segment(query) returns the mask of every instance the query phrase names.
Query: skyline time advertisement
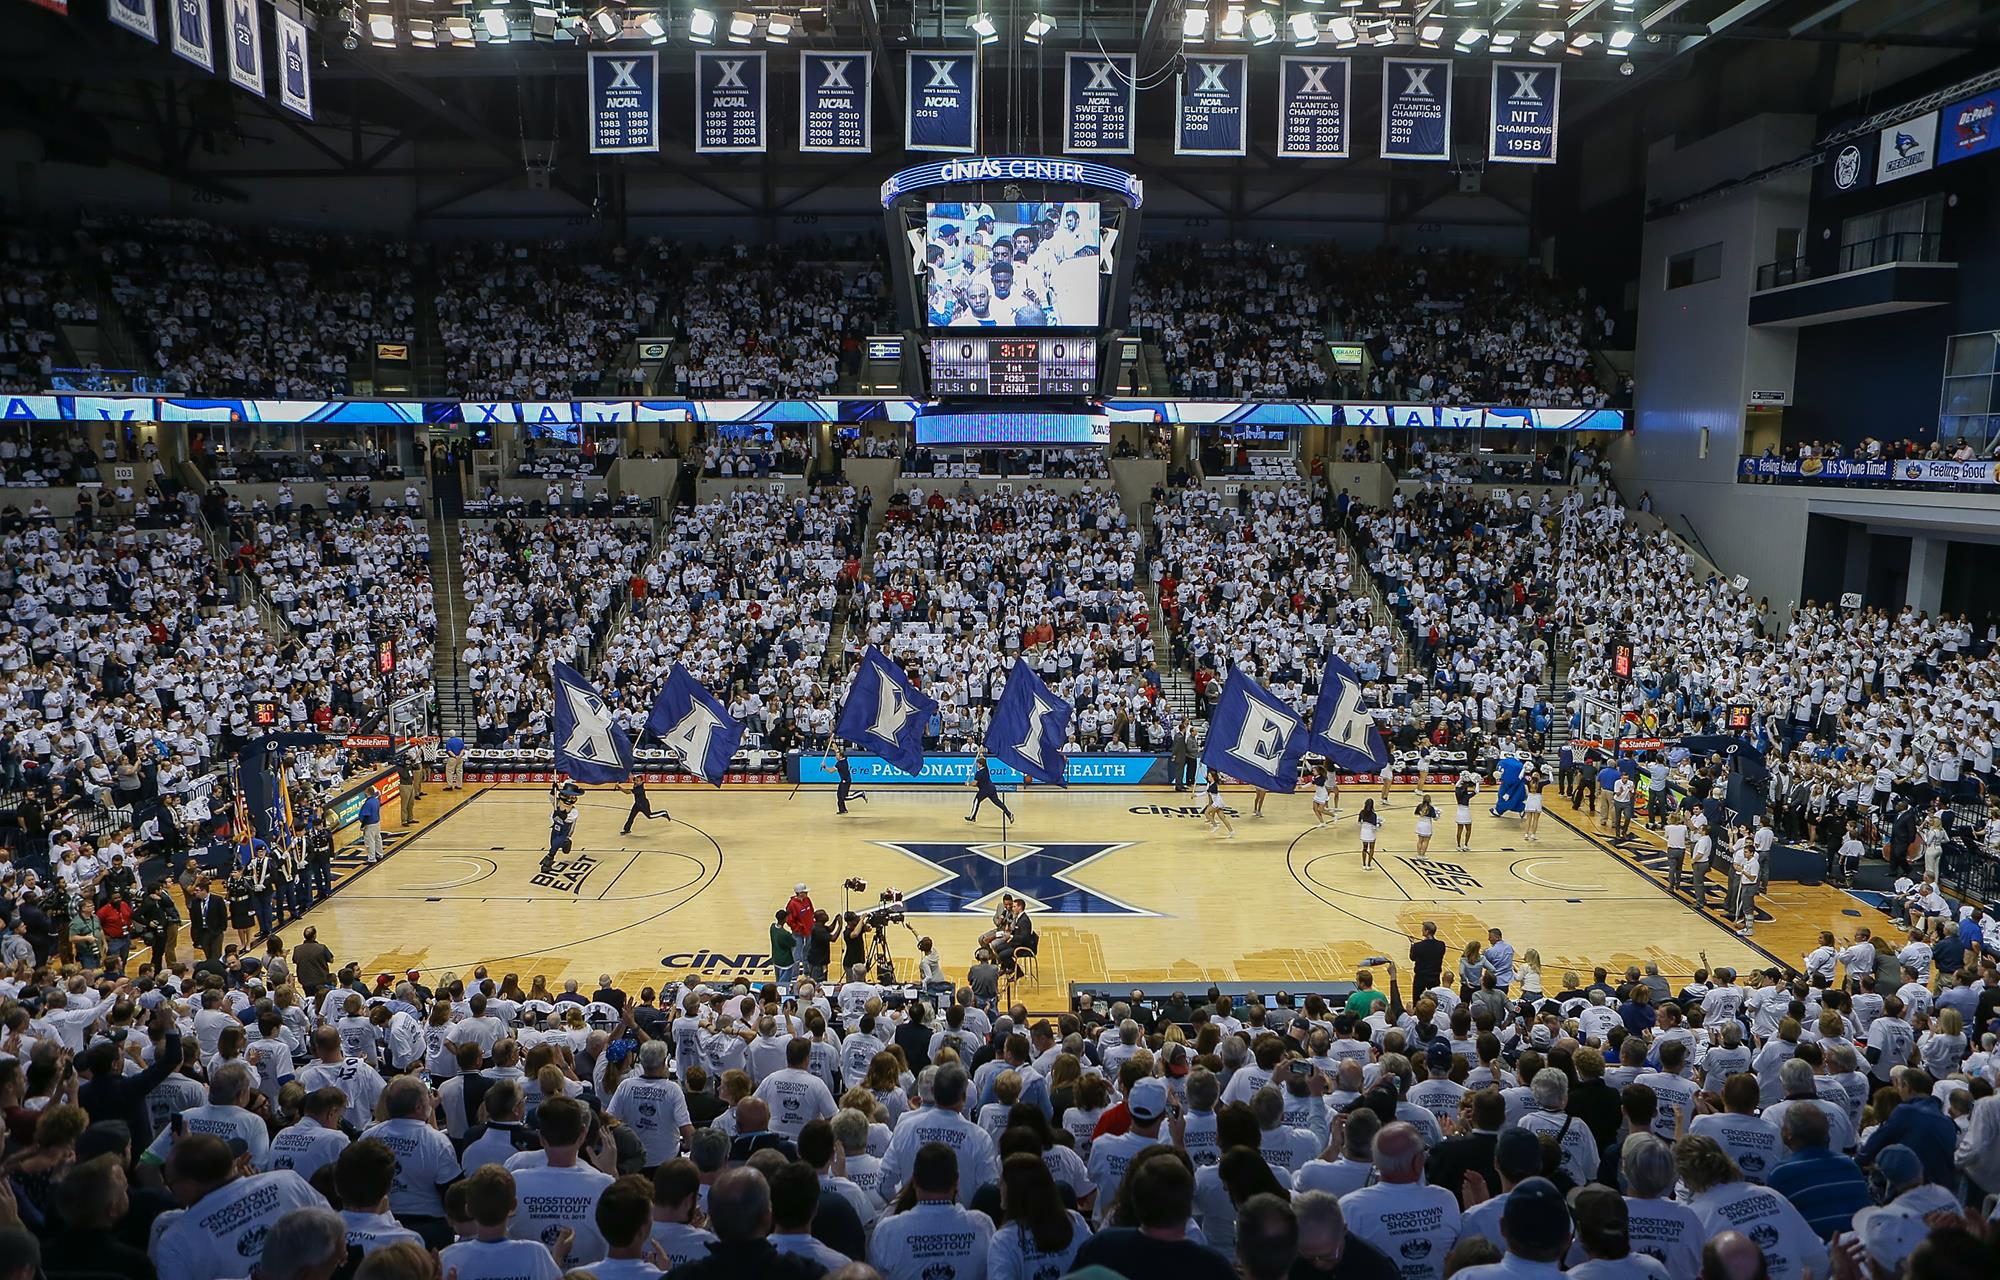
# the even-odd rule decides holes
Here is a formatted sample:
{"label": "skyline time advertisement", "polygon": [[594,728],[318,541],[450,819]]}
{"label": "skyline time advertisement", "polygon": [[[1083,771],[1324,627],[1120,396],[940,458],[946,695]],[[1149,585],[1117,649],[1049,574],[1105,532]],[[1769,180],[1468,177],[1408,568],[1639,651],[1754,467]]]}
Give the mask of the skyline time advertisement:
{"label": "skyline time advertisement", "polygon": [[307,50],[307,33],[303,22],[280,9],[274,9],[280,67],[280,102],[284,107],[308,120],[314,119],[313,97],[310,66]]}
{"label": "skyline time advertisement", "polygon": [[113,24],[154,43],[158,42],[154,4],[154,0],[108,0],[108,16]]}
{"label": "skyline time advertisement", "polygon": [[1449,59],[1406,59],[1386,58],[1382,60],[1383,86],[1380,157],[1391,160],[1444,161],[1450,160],[1453,64]]}
{"label": "skyline time advertisement", "polygon": [[766,54],[761,51],[716,50],[696,53],[695,152],[721,154],[763,153],[767,149]]}
{"label": "skyline time advertisement", "polygon": [[1064,102],[1066,106],[1063,150],[1068,154],[1093,155],[1134,154],[1136,147],[1136,55],[1126,53],[1071,52],[1066,55]]}
{"label": "skyline time advertisement", "polygon": [[866,154],[872,152],[872,54],[866,51],[850,52],[805,50],[800,53],[800,94],[799,151],[809,154]]}
{"label": "skyline time advertisement", "polygon": [[212,73],[215,69],[209,0],[172,0],[175,16],[170,34],[172,51],[178,56]]}
{"label": "skyline time advertisement", "polygon": [[1350,154],[1349,122],[1352,80],[1350,59],[1312,56],[1284,56],[1280,58],[1278,158],[1348,158]]}
{"label": "skyline time advertisement", "polygon": [[1247,56],[1242,54],[1188,55],[1177,86],[1175,154],[1198,156],[1244,156],[1247,151]]}
{"label": "skyline time advertisement", "polygon": [[908,54],[905,133],[907,150],[972,154],[978,147],[978,50],[974,50],[913,51]]}
{"label": "skyline time advertisement", "polygon": [[227,0],[230,35],[228,59],[229,76],[233,83],[261,98],[266,96],[263,78],[260,12],[258,0]]}
{"label": "skyline time advertisement", "polygon": [[1561,69],[1560,63],[1495,62],[1492,71],[1488,158],[1490,162],[1552,165],[1557,163],[1558,127]]}

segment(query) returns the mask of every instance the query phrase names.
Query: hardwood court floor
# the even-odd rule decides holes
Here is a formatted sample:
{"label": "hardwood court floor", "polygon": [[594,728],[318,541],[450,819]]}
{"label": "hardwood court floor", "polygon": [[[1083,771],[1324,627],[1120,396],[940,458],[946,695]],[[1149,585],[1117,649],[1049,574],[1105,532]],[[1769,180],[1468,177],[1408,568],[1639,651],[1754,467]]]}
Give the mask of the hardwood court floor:
{"label": "hardwood court floor", "polygon": [[[1234,841],[1209,835],[1189,796],[1165,790],[1038,790],[1009,798],[1018,818],[1005,832],[993,807],[967,824],[968,790],[880,791],[839,818],[827,789],[654,789],[675,820],[642,821],[620,836],[628,801],[607,788],[585,794],[572,859],[541,876],[549,805],[545,786],[499,786],[448,795],[431,786],[385,862],[342,878],[340,892],[306,917],[339,960],[360,959],[367,974],[419,968],[428,980],[483,964],[493,973],[577,979],[587,992],[603,972],[623,986],[767,975],[768,926],[798,880],[808,882],[816,905],[839,910],[844,878],[865,878],[864,907],[889,885],[905,892],[912,927],[935,938],[948,975],[960,980],[999,893],[1010,888],[1037,901],[1042,939],[1039,980],[1017,994],[1038,1012],[1062,1006],[1068,982],[1326,981],[1348,978],[1369,955],[1402,956],[1427,918],[1454,947],[1496,925],[1519,948],[1539,948],[1553,991],[1564,969],[1656,961],[1669,977],[1684,977],[1704,961],[1741,967],[1799,955],[1855,901],[1820,887],[1781,885],[1752,945],[1665,892],[1647,840],[1602,841],[1560,801],[1545,815],[1539,844],[1522,840],[1517,819],[1477,814],[1472,853],[1454,854],[1448,806],[1427,859],[1414,857],[1409,791],[1399,789],[1387,810],[1376,870],[1362,871],[1352,811],[1363,797],[1349,791],[1347,813],[1330,828],[1313,827],[1307,794],[1267,797],[1265,818],[1251,819],[1248,791],[1228,797],[1241,809]],[[915,975],[915,934],[899,927],[889,930],[900,974]]]}

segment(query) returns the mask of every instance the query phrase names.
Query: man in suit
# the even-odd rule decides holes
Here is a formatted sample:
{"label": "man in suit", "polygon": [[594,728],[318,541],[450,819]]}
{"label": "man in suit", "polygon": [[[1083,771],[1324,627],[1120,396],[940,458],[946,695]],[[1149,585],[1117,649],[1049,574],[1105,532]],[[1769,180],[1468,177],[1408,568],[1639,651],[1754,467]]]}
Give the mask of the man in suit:
{"label": "man in suit", "polygon": [[1184,723],[1175,729],[1171,744],[1173,772],[1172,779],[1176,791],[1188,791],[1193,784],[1197,752],[1190,726]]}
{"label": "man in suit", "polygon": [[1501,1186],[1494,1165],[1494,1154],[1498,1135],[1506,1120],[1505,1101],[1497,1089],[1488,1088],[1476,1092],[1472,1099],[1472,1130],[1446,1139],[1432,1150],[1425,1162],[1424,1179],[1431,1186],[1444,1188],[1455,1195],[1459,1195],[1466,1174],[1477,1172],[1489,1188]]}
{"label": "man in suit", "polygon": [[212,893],[207,878],[202,878],[196,884],[190,906],[190,935],[196,948],[208,961],[220,960],[228,923],[227,906],[220,897]]}

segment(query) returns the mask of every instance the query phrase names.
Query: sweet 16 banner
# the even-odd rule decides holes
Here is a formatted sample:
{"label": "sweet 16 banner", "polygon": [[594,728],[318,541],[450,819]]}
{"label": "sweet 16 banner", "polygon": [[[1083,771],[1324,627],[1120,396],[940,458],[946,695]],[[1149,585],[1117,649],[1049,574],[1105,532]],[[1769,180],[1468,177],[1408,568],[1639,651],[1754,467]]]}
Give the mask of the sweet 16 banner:
{"label": "sweet 16 banner", "polygon": [[1178,88],[1175,153],[1182,155],[1242,156],[1246,154],[1248,81],[1246,54],[1226,55],[1188,55]]}
{"label": "sweet 16 banner", "polygon": [[1533,63],[1495,62],[1492,69],[1489,162],[1554,165],[1557,161],[1558,124],[1561,64],[1544,62]]}
{"label": "sweet 16 banner", "polygon": [[171,47],[175,54],[211,72],[215,70],[211,26],[211,18],[208,0],[172,0],[175,12],[174,24],[171,33]]}
{"label": "sweet 16 banner", "polygon": [[864,154],[872,151],[872,117],[871,94],[872,55],[866,51],[848,52],[801,51],[800,58],[800,108],[799,149],[804,153],[831,154]]}
{"label": "sweet 16 banner", "polygon": [[593,51],[588,60],[589,150],[596,155],[659,151],[659,77],[657,52]]}
{"label": "sweet 16 banner", "polygon": [[226,0],[230,35],[228,66],[231,82],[261,98],[266,95],[263,75],[259,0]]}
{"label": "sweet 16 banner", "polygon": [[761,153],[767,149],[765,52],[728,50],[696,53],[695,149],[699,153]]}
{"label": "sweet 16 banner", "polygon": [[1383,59],[1383,93],[1380,155],[1385,159],[1441,161],[1450,159],[1451,131],[1452,64],[1451,60]]}
{"label": "sweet 16 banner", "polygon": [[978,127],[978,52],[974,51],[912,51],[908,56],[906,110],[906,149],[914,151],[971,153],[977,150]]}
{"label": "sweet 16 banner", "polygon": [[1346,158],[1350,155],[1349,118],[1351,62],[1345,58],[1286,56],[1280,59],[1278,157],[1283,158]]}
{"label": "sweet 16 banner", "polygon": [[1126,53],[1071,52],[1066,59],[1064,101],[1067,107],[1063,150],[1070,154],[1133,154],[1136,147],[1136,55]]}
{"label": "sweet 16 banner", "polygon": [[302,21],[279,9],[274,9],[281,74],[280,83],[280,101],[285,108],[309,120],[313,118],[313,103],[310,65],[307,53],[307,33]]}
{"label": "sweet 16 banner", "polygon": [[158,38],[153,0],[108,0],[108,15],[112,23],[157,44]]}

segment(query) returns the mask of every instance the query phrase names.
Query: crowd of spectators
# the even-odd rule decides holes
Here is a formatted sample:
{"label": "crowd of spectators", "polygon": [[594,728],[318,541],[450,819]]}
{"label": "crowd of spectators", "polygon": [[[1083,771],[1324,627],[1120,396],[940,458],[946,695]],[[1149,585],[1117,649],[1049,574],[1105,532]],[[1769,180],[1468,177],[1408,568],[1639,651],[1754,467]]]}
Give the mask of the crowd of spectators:
{"label": "crowd of spectators", "polygon": [[828,265],[815,250],[750,249],[738,244],[719,258],[692,268],[677,323],[683,346],[674,374],[681,392],[698,397],[746,399],[811,397],[836,389],[844,366],[858,367],[862,341],[888,309],[882,270],[874,264],[851,272]]}
{"label": "crowd of spectators", "polygon": [[96,303],[80,289],[72,254],[63,245],[10,229],[0,240],[0,391],[37,391],[48,387],[60,349],[60,327],[69,323],[94,323],[98,317]]}
{"label": "crowd of spectators", "polygon": [[573,396],[639,392],[644,384],[637,364],[623,364],[629,342],[658,332],[678,267],[657,239],[635,245],[589,241],[531,243],[500,241],[458,244],[442,249],[437,258],[436,319],[444,351],[448,393],[473,398],[516,399],[563,399]]}
{"label": "crowd of spectators", "polygon": [[783,426],[775,429],[768,440],[751,436],[733,438],[718,436],[704,445],[701,457],[702,475],[719,478],[763,478],[773,474],[799,476],[805,473],[811,461],[811,447],[805,428],[796,426]]}
{"label": "crowd of spectators", "polygon": [[1323,253],[1240,241],[1198,242],[1141,245],[1130,298],[1131,323],[1157,344],[1177,392],[1213,397],[1243,399],[1326,398],[1329,378],[1318,354],[1326,329]]}
{"label": "crowd of spectators", "polygon": [[[21,423],[11,424],[0,436],[0,485],[31,487],[71,487],[86,479],[97,480],[110,479],[110,472],[97,470],[100,457],[82,431],[71,425]],[[111,451],[103,460],[109,462],[118,458],[116,438],[108,439]],[[146,458],[149,472],[152,459]]]}
{"label": "crowd of spectators", "polygon": [[1101,480],[1109,476],[1108,459],[1103,448],[1017,449],[937,449],[912,445],[903,451],[900,472],[904,478],[934,478],[939,479],[988,477],[1037,479],[1050,477]]}

